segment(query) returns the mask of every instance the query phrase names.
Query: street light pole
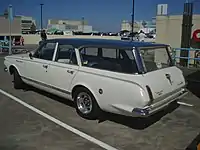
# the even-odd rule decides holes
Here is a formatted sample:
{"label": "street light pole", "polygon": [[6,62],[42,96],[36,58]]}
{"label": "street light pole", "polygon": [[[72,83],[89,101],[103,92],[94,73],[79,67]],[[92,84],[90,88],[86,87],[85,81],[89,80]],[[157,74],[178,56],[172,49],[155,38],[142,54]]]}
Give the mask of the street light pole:
{"label": "street light pole", "polygon": [[[181,43],[181,48],[190,48],[191,46],[191,36],[192,28],[193,24],[192,26],[193,14],[193,3],[189,2],[185,2],[187,3],[184,3],[184,8],[182,24],[182,28]],[[188,57],[188,51],[181,51],[180,54],[181,57]],[[180,59],[180,63],[182,66],[186,66],[187,64],[187,60],[185,59]]]}
{"label": "street light pole", "polygon": [[85,19],[86,18],[82,17],[82,32],[84,32],[84,27],[85,23],[84,25],[85,21]]}
{"label": "street light pole", "polygon": [[131,34],[131,39],[133,42],[133,38],[134,24],[134,7],[135,3],[134,5],[135,1],[133,0],[132,1],[132,22],[131,26],[132,24],[131,28],[132,30],[131,32],[132,36]]}
{"label": "street light pole", "polygon": [[11,21],[9,19],[9,55],[13,54],[12,53],[12,35],[11,37],[12,32]]}
{"label": "street light pole", "polygon": [[41,3],[40,5],[41,7],[41,21],[40,26],[41,24],[41,31],[43,28],[43,5],[45,5]]}
{"label": "street light pole", "polygon": [[9,5],[8,9],[8,13],[9,25],[9,55],[13,54],[12,53],[12,35],[11,37],[12,31],[12,24],[13,18],[12,5]]}

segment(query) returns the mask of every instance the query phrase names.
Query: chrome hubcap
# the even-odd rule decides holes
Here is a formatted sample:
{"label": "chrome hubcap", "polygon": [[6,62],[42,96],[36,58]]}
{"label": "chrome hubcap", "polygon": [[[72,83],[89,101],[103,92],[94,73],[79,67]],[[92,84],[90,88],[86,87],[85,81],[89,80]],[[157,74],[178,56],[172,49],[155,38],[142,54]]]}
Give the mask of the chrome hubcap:
{"label": "chrome hubcap", "polygon": [[86,114],[90,113],[92,110],[92,100],[90,96],[85,92],[82,92],[78,94],[77,99],[77,105],[78,109],[81,113]]}

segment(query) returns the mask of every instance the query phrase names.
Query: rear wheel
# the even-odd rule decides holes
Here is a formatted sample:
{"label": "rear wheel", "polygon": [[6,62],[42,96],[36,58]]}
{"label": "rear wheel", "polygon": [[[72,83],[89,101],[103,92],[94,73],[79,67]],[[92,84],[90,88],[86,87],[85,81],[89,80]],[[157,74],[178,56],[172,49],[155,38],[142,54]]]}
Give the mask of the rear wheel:
{"label": "rear wheel", "polygon": [[99,116],[101,111],[100,108],[97,103],[94,97],[90,91],[85,88],[78,88],[75,92],[74,96],[74,100],[76,108],[77,113],[82,117],[88,119],[97,119]]}
{"label": "rear wheel", "polygon": [[13,80],[14,84],[14,88],[17,89],[22,89],[24,85],[24,84],[17,70],[15,68],[13,72],[13,76],[14,82]]}

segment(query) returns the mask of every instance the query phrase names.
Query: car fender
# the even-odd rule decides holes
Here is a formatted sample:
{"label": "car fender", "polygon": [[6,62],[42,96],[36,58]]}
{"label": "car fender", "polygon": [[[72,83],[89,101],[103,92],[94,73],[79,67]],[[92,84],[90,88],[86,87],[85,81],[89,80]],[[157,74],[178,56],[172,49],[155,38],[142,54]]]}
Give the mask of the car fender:
{"label": "car fender", "polygon": [[80,86],[84,87],[90,91],[95,98],[100,108],[101,108],[101,103],[99,101],[98,96],[97,96],[95,91],[93,91],[91,87],[87,84],[82,82],[78,82],[76,83],[72,83],[70,89],[71,92],[73,92],[74,88],[78,87],[76,86]]}
{"label": "car fender", "polygon": [[15,64],[10,64],[8,68],[10,74],[11,76],[11,67],[14,67],[16,69],[20,76],[21,76],[21,74],[18,68]]}
{"label": "car fender", "polygon": [[4,63],[4,64],[8,70],[9,74],[11,75],[12,74],[11,71],[11,67],[13,67],[18,71],[19,75],[21,75],[19,69],[16,64],[13,63],[12,58],[11,60],[7,58],[5,58]]}

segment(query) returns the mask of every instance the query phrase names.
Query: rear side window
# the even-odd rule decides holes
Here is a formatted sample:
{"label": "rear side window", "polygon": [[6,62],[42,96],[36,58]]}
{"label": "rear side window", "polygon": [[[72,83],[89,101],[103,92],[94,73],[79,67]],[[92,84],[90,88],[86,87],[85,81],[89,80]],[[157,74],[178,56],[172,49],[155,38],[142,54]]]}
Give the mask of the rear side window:
{"label": "rear side window", "polygon": [[172,62],[171,61],[170,55],[169,55],[167,47],[148,47],[150,48],[146,47],[148,48],[141,48],[140,51],[141,55],[143,59],[144,64],[146,68],[147,73],[148,72],[153,71],[164,68],[171,66]]}
{"label": "rear side window", "polygon": [[97,56],[98,54],[98,48],[94,47],[87,47],[89,48],[84,48],[82,52],[81,50],[82,54],[89,56]]}
{"label": "rear side window", "polygon": [[[136,63],[131,49],[122,49],[111,47],[87,47],[80,50],[82,64],[84,66],[98,69],[111,71],[123,73],[133,74],[138,73],[138,71]],[[91,50],[94,50],[94,52],[88,53],[87,52]]]}
{"label": "rear side window", "polygon": [[117,50],[116,49],[102,48],[102,53],[103,57],[111,58],[116,59],[117,55]]}

